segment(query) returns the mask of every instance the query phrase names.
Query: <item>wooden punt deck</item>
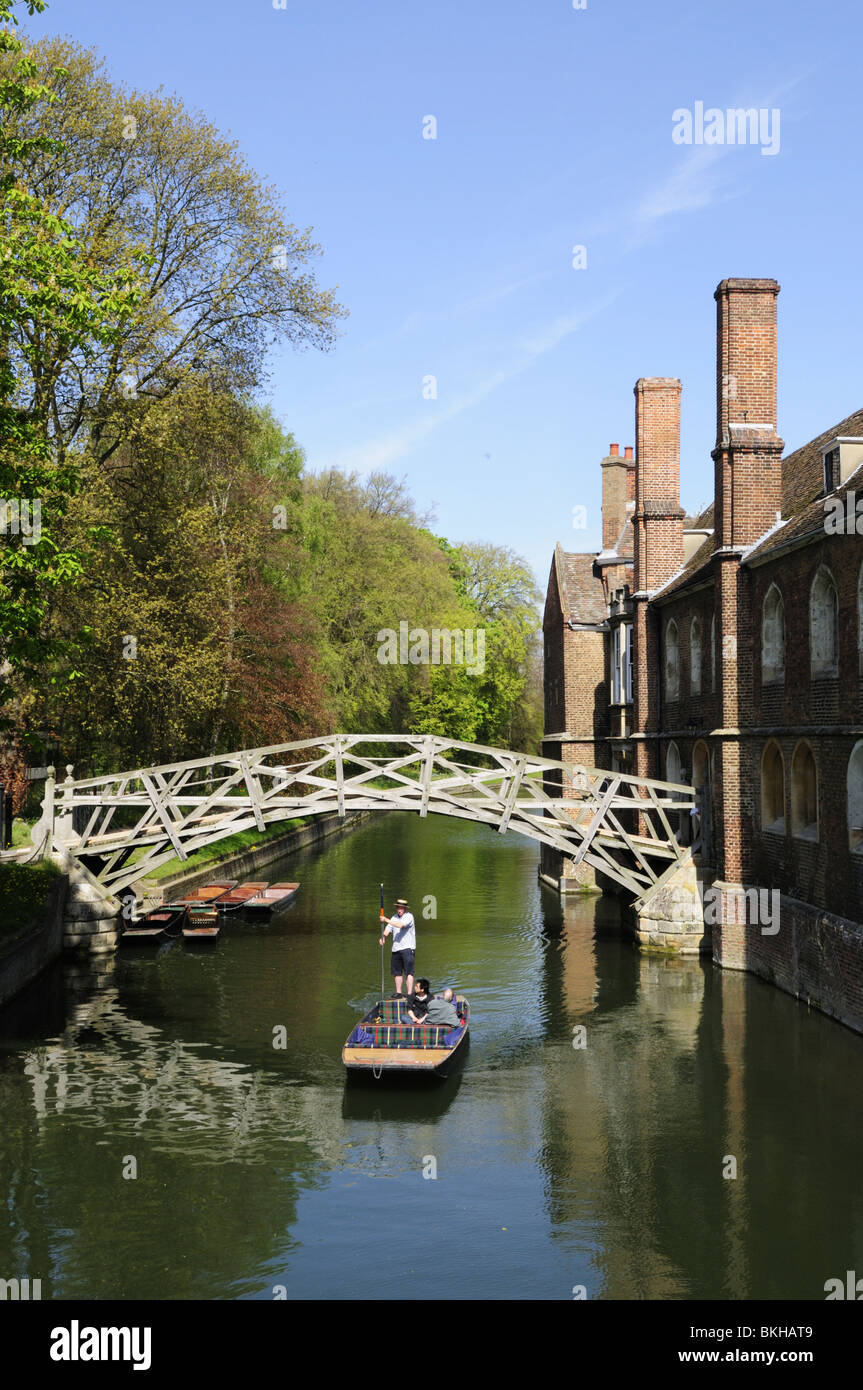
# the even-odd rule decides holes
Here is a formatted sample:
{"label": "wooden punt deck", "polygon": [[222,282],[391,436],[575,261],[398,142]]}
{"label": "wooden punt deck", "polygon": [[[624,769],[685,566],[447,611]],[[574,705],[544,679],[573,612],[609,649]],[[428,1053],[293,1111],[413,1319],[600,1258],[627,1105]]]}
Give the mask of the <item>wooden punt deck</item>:
{"label": "wooden punt deck", "polygon": [[[401,1015],[405,1001],[390,999],[378,1002],[351,1031],[342,1051],[342,1060],[349,1073],[379,1076],[385,1071],[405,1075],[446,1075],[458,1056],[466,1053],[469,1030],[470,1007],[467,998],[458,994],[454,999],[461,1021],[460,1025],[424,1024],[412,1025],[394,1021],[393,1015]],[[428,1028],[428,1042],[414,1040],[422,1038]],[[406,1031],[412,1035],[409,1039],[403,1036]]]}

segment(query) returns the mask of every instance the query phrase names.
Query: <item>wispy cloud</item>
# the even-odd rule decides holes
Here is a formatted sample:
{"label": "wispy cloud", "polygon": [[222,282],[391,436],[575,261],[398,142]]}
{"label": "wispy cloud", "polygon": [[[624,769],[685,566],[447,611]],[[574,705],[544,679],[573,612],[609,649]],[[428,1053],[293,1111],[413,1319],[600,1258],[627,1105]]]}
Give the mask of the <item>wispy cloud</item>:
{"label": "wispy cloud", "polygon": [[[678,155],[673,168],[662,180],[647,191],[636,206],[632,215],[632,229],[635,242],[640,241],[664,219],[677,215],[693,213],[742,196],[745,191],[741,178],[744,169],[752,176],[752,163],[741,163],[739,144],[697,145]],[[781,106],[783,99],[803,81],[803,76],[796,76],[784,82],[768,93],[762,93],[757,100],[740,99],[728,101],[723,109],[734,108],[771,110],[780,106],[783,124],[790,115],[787,107]],[[669,111],[669,145],[671,141],[672,115]]]}
{"label": "wispy cloud", "polygon": [[604,311],[618,296],[618,290],[586,309],[560,317],[540,327],[536,332],[514,344],[510,360],[506,365],[481,377],[473,386],[446,403],[439,401],[427,402],[422,414],[394,429],[354,447],[339,451],[327,458],[309,460],[313,469],[337,468],[364,473],[391,466],[442,426],[477,405],[501,387],[524,373],[541,357],[552,351],[594,317]]}
{"label": "wispy cloud", "polygon": [[701,210],[740,195],[740,190],[730,189],[730,170],[721,168],[721,160],[729,151],[729,146],[699,146],[687,152],[682,163],[657,185],[647,192],[635,209],[634,220],[636,228],[646,229],[665,217]]}

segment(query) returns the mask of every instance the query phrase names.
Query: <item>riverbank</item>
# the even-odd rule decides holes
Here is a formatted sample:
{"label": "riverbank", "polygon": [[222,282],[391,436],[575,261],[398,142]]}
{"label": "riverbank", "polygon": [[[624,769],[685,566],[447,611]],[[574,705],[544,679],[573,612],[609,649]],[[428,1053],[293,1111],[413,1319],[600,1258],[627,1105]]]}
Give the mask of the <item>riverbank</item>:
{"label": "riverbank", "polygon": [[9,863],[0,864],[0,1006],[20,992],[60,956],[62,950],[64,910],[69,881],[49,862],[44,861],[34,866]]}
{"label": "riverbank", "polygon": [[191,892],[216,878],[229,877],[243,878],[253,874],[289,854],[317,843],[335,834],[355,828],[373,813],[367,811],[351,812],[343,817],[335,813],[321,816],[281,834],[271,835],[257,846],[232,852],[220,858],[208,860],[205,866],[193,868],[168,878],[139,880],[133,885],[139,897],[162,903],[172,901],[177,895]]}

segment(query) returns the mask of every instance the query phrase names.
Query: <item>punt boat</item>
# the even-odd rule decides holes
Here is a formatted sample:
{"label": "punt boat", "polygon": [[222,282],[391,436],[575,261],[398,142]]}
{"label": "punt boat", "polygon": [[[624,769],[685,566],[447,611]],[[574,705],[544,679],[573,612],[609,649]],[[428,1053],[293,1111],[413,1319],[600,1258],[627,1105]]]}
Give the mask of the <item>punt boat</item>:
{"label": "punt boat", "polygon": [[222,896],[227,892],[237,887],[238,880],[225,880],[221,881],[215,881],[194,890],[179,900],[187,904],[199,903],[204,904],[209,903]]}
{"label": "punt boat", "polygon": [[211,902],[219,912],[235,911],[246,906],[248,901],[264,892],[269,885],[266,881],[248,882],[232,888]]}
{"label": "punt boat", "polygon": [[245,902],[244,910],[255,915],[268,914],[282,910],[292,902],[299,888],[299,883],[284,883],[272,884],[261,893]]}
{"label": "punt boat", "polygon": [[167,939],[178,935],[187,911],[185,904],[164,905],[148,912],[125,927],[122,932],[119,944],[123,946],[142,945],[157,945]]}
{"label": "punt boat", "polygon": [[349,1074],[374,1075],[377,1079],[385,1072],[406,1076],[427,1075],[446,1076],[457,1055],[466,1053],[469,1027],[469,1003],[463,995],[457,995],[454,1001],[459,1020],[458,1026],[427,1024],[415,1025],[406,1020],[407,998],[390,997],[377,1002],[352,1030],[343,1049],[342,1058]]}
{"label": "punt boat", "polygon": [[219,939],[221,932],[221,927],[218,920],[218,911],[214,906],[192,904],[188,909],[186,922],[182,929],[184,941],[188,944],[209,944],[214,943]]}

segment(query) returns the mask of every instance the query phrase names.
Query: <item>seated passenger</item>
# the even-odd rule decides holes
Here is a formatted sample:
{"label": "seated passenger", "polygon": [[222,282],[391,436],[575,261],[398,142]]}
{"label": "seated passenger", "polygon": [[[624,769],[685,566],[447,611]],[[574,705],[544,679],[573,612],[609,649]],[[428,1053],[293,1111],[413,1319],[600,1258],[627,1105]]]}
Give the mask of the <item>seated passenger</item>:
{"label": "seated passenger", "polygon": [[429,1009],[429,981],[423,977],[416,981],[415,992],[408,997],[407,1004],[407,1018],[415,1024],[424,1023]]}
{"label": "seated passenger", "polygon": [[426,1022],[453,1026],[457,1026],[460,1022],[454,1001],[454,996],[452,988],[448,988],[443,991],[442,997],[432,998],[429,1002]]}

